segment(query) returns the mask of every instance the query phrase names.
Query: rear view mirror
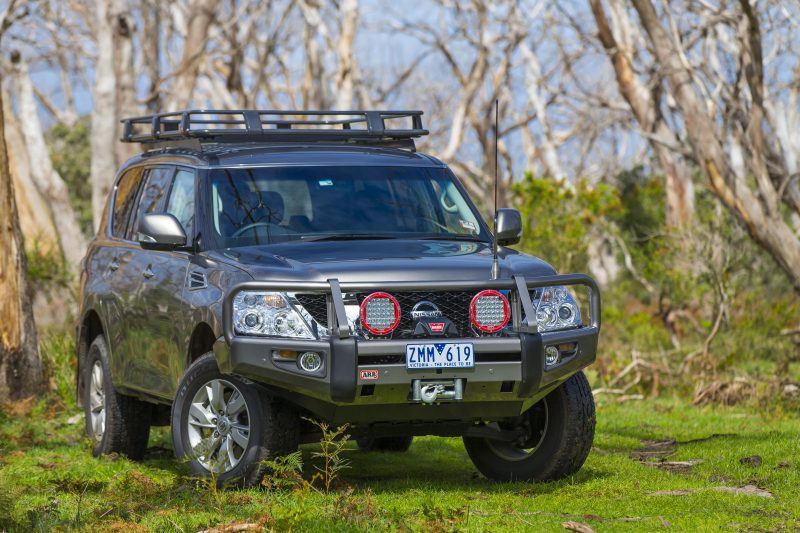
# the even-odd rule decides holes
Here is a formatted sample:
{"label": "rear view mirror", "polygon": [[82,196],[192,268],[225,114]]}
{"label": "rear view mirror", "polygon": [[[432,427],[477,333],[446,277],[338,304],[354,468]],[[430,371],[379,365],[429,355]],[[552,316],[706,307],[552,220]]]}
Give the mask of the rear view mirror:
{"label": "rear view mirror", "polygon": [[164,250],[172,250],[178,247],[185,246],[187,239],[185,231],[176,217],[170,214],[162,214],[151,213],[144,214],[139,223],[137,230],[139,234],[138,240],[143,249]]}
{"label": "rear view mirror", "polygon": [[517,209],[507,208],[502,208],[497,210],[495,221],[495,232],[497,244],[501,246],[507,246],[516,244],[520,241],[522,233],[522,225],[521,214]]}

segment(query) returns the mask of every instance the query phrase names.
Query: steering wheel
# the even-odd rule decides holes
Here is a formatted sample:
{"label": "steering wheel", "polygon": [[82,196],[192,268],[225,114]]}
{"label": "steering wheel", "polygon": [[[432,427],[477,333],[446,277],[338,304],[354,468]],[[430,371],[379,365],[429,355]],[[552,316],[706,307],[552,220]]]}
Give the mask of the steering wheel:
{"label": "steering wheel", "polygon": [[439,201],[444,210],[449,213],[453,213],[457,212],[458,206],[454,203],[448,206],[447,200],[449,197],[447,188],[439,195]]}
{"label": "steering wheel", "polygon": [[268,222],[255,222],[242,227],[233,233],[232,238],[236,238],[239,237],[247,231],[259,227],[265,227],[270,226],[275,224]]}

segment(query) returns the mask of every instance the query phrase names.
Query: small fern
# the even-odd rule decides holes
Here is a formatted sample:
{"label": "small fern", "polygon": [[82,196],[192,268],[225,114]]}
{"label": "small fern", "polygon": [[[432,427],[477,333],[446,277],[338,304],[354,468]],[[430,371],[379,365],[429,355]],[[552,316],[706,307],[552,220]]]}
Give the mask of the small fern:
{"label": "small fern", "polygon": [[302,452],[299,450],[290,454],[263,461],[262,464],[267,467],[267,471],[260,484],[268,490],[289,490],[304,487],[305,481],[302,476],[303,466]]}
{"label": "small fern", "polygon": [[320,451],[312,452],[312,458],[322,459],[322,466],[314,465],[317,471],[313,479],[321,479],[326,493],[330,493],[333,484],[341,472],[350,466],[349,461],[342,456],[346,444],[351,435],[345,433],[349,425],[345,424],[333,430],[329,424],[315,420],[306,418],[311,423],[321,431],[320,446]]}

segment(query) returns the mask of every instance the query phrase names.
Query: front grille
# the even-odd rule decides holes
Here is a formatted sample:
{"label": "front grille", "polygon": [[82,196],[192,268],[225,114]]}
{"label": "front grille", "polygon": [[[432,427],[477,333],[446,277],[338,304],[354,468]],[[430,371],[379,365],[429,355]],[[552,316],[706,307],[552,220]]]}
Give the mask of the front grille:
{"label": "front grille", "polygon": [[[469,312],[470,303],[475,294],[474,292],[458,291],[437,291],[435,292],[403,292],[393,293],[400,306],[401,314],[400,322],[390,337],[395,338],[408,338],[413,336],[414,322],[410,314],[414,306],[420,301],[428,301],[434,304],[441,311],[443,316],[451,320],[457,328],[460,337],[468,337],[475,336],[472,330]],[[357,294],[358,303],[361,304],[368,294]]]}
{"label": "front grille", "polygon": [[307,312],[323,327],[328,327],[327,309],[327,296],[324,294],[295,294],[295,297]]}
{"label": "front grille", "polygon": [[[399,302],[401,313],[401,318],[397,327],[391,334],[380,338],[391,338],[396,339],[413,338],[414,322],[410,314],[414,306],[421,301],[427,301],[432,303],[458,328],[458,337],[478,337],[499,336],[505,334],[502,330],[496,333],[475,332],[471,324],[469,309],[472,299],[478,291],[419,291],[415,292],[393,292],[392,294]],[[324,326],[328,325],[327,306],[327,297],[323,294],[295,294],[297,300],[317,322]],[[359,306],[370,293],[360,293],[353,295]]]}

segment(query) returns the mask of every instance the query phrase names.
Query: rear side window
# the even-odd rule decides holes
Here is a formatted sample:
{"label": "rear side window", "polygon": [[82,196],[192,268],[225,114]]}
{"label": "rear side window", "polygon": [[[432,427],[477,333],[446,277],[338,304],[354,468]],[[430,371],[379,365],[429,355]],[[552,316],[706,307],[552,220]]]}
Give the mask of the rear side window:
{"label": "rear side window", "polygon": [[139,221],[144,213],[159,213],[164,211],[166,202],[166,198],[170,188],[172,177],[174,173],[174,168],[164,167],[148,169],[145,179],[145,184],[140,195],[139,201],[133,223],[129,229],[128,234],[131,240],[136,234]]}
{"label": "rear side window", "polygon": [[183,227],[189,240],[193,239],[194,229],[195,199],[195,176],[193,172],[183,169],[179,169],[176,174],[167,206],[166,212],[175,216]]}
{"label": "rear side window", "polygon": [[127,226],[135,201],[136,195],[143,171],[142,167],[137,167],[125,172],[118,182],[115,193],[113,210],[112,235],[118,238],[125,238]]}

